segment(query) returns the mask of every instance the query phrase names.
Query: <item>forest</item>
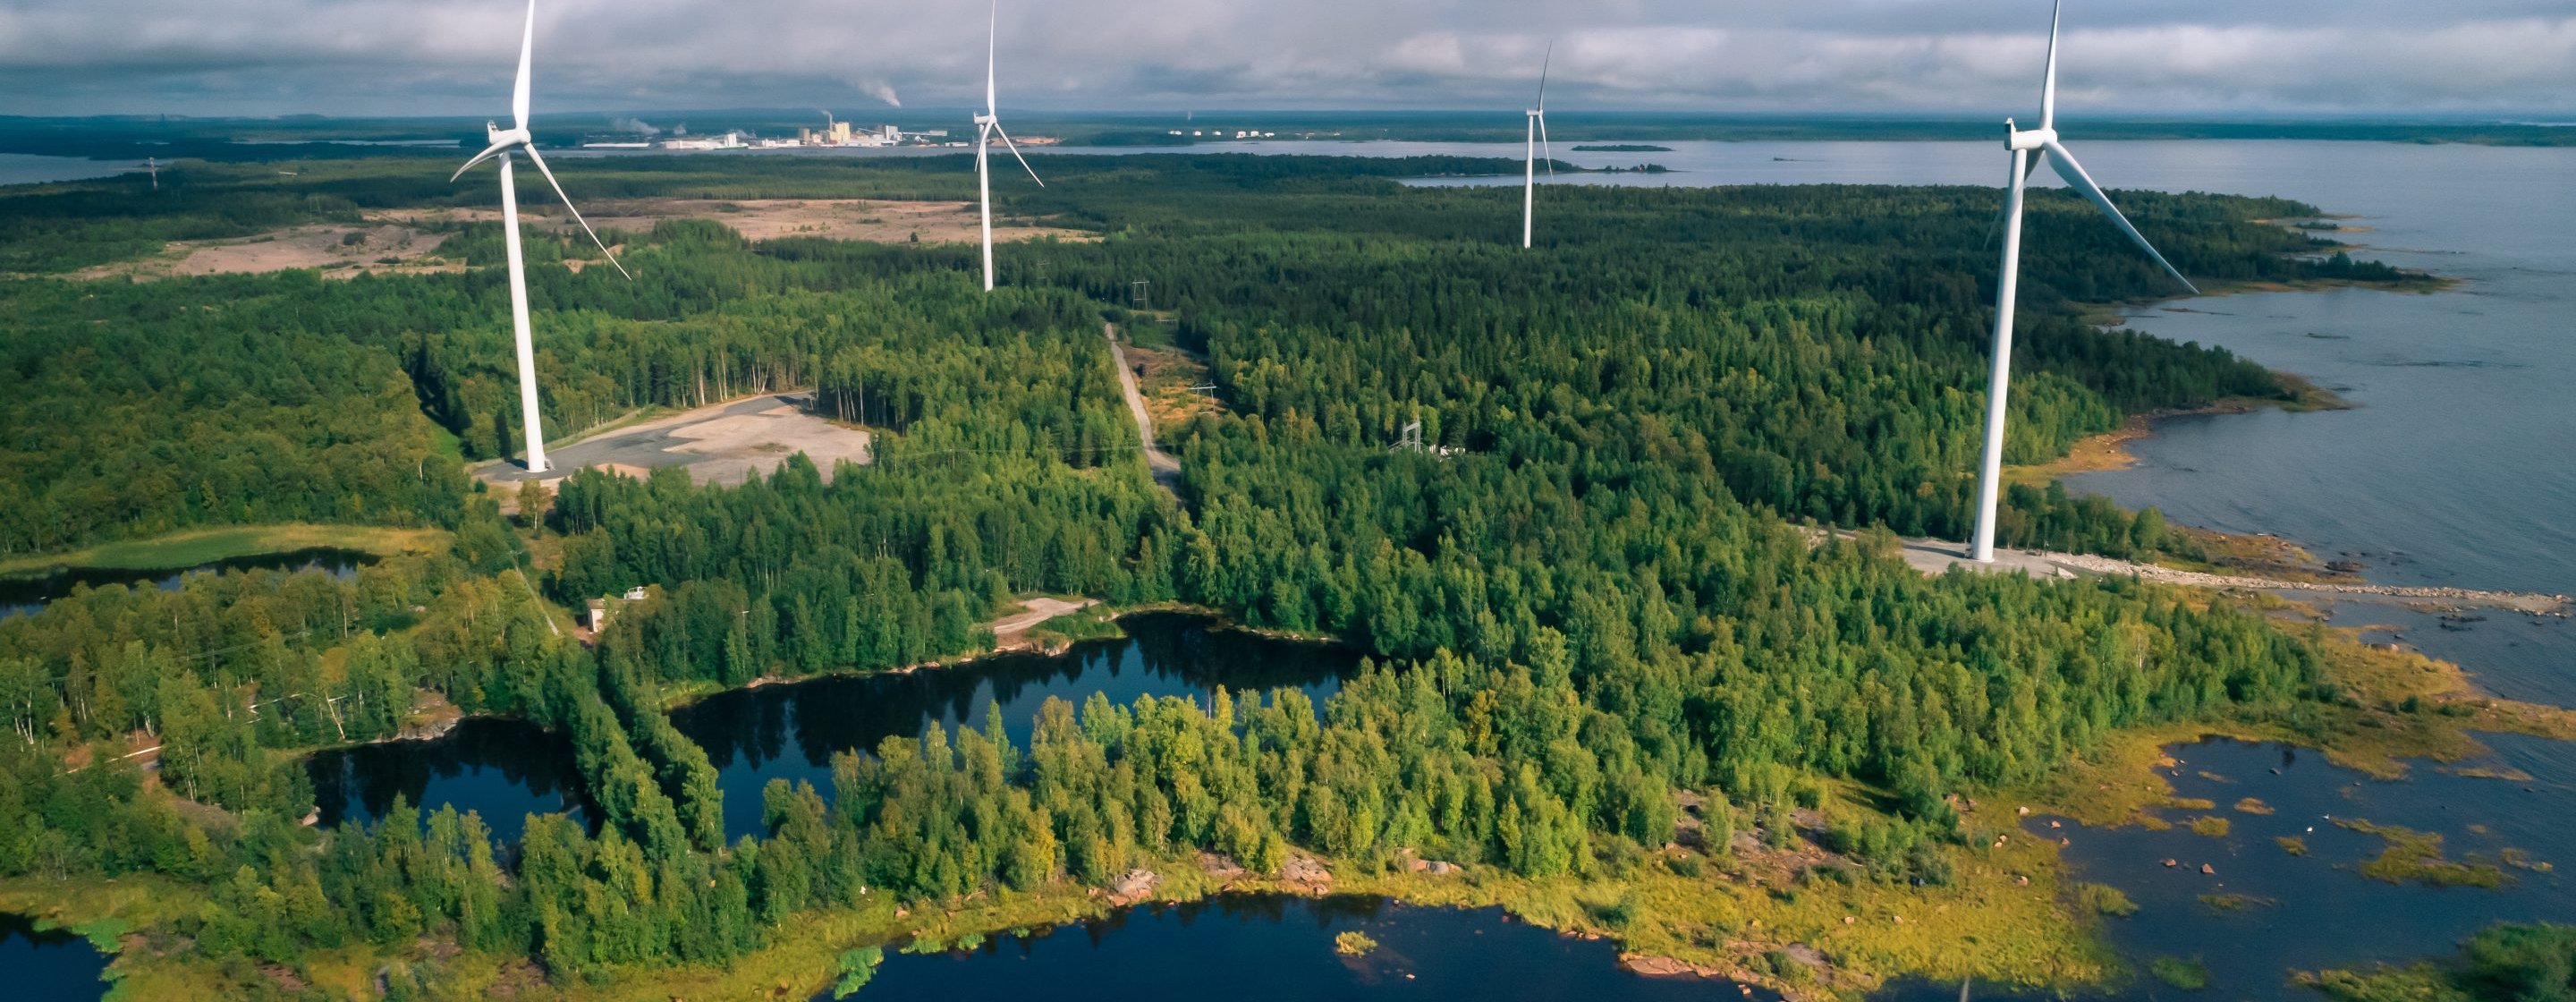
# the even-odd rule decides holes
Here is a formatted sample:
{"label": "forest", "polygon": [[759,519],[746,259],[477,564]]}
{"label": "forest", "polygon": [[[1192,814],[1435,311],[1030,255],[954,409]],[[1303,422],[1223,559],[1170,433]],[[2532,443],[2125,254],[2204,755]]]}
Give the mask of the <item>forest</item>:
{"label": "forest", "polygon": [[[452,271],[325,280],[308,271],[145,282],[30,277],[0,287],[13,338],[0,379],[0,552],[36,552],[190,526],[301,519],[450,529],[446,551],[389,558],[345,578],[268,571],[193,577],[180,589],[87,589],[0,624],[0,692],[18,740],[0,743],[0,880],[152,879],[178,889],[142,929],[167,966],[231,996],[290,995],[258,970],[362,953],[393,962],[392,997],[458,997],[475,969],[526,961],[556,986],[648,990],[654,970],[743,958],[811,911],[1034,892],[1205,849],[1269,874],[1295,852],[1370,871],[1422,852],[1529,879],[1618,880],[1675,837],[1686,792],[1708,824],[1784,840],[1837,789],[1868,792],[1817,835],[1887,886],[1940,886],[1967,837],[1956,799],[2033,780],[2129,728],[2186,720],[2308,720],[2340,703],[2313,640],[2229,605],[2133,582],[1920,575],[1890,555],[1895,535],[1962,532],[1982,396],[1992,190],[1965,188],[1562,189],[1540,254],[1505,246],[1519,207],[1505,190],[1402,187],[1394,177],[1502,172],[1518,163],[1147,155],[1050,158],[1050,187],[1013,198],[1011,213],[1098,235],[1009,245],[1002,293],[974,289],[970,247],[743,237],[702,219],[613,235],[636,279],[558,266],[573,246],[541,236],[531,270],[546,420],[560,432],[769,389],[814,387],[820,411],[878,434],[875,462],[823,475],[801,456],[739,488],[583,470],[512,520],[466,465],[507,453],[514,410],[505,289],[490,223],[453,223]],[[1207,607],[1255,627],[1344,638],[1376,660],[1321,706],[1294,690],[1172,701],[1052,703],[1018,744],[997,721],[839,756],[830,789],[772,785],[762,834],[726,843],[714,766],[668,719],[659,693],[917,664],[988,648],[993,616],[1032,592]],[[2160,295],[2160,278],[2080,202],[2037,197],[2011,455],[2035,462],[2141,411],[2288,392],[2241,358],[2084,323],[2084,306]],[[420,161],[302,163],[283,211],[273,170],[189,164],[165,209],[125,179],[0,196],[0,257],[57,274],[197,226],[252,228],[409,206],[473,204]],[[596,824],[545,814],[504,845],[480,816],[409,804],[369,827],[315,828],[302,753],[395,735],[431,706],[526,719],[569,736]],[[2314,238],[2254,220],[2318,213],[2281,200],[2123,193],[2134,218],[2190,274],[2220,281],[2410,280],[2329,257]],[[587,161],[562,173],[579,197],[962,197],[958,158],[869,164],[782,162],[733,176],[691,160]],[[1208,359],[1224,408],[1158,435],[1184,459],[1173,491],[1146,475],[1101,328],[1146,322]],[[2159,520],[2053,490],[2012,493],[2007,541],[2126,555],[2173,546]],[[593,644],[557,634],[560,611],[638,584],[650,586]],[[1388,449],[1411,420],[1439,450]],[[1157,311],[1130,312],[1134,280],[1151,280]],[[1819,543],[1801,522],[1856,530]]]}

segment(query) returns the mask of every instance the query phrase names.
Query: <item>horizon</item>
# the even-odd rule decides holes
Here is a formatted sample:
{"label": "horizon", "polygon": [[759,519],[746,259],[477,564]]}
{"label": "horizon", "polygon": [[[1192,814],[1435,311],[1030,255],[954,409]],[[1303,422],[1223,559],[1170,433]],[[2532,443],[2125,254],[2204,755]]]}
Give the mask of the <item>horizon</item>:
{"label": "horizon", "polygon": [[[1550,51],[1555,107],[1691,113],[1999,117],[2034,105],[2051,10],[2048,0],[1826,0],[1778,10],[1745,5],[1714,11],[1678,0],[1635,0],[1614,10],[1567,10],[1544,4],[1268,5],[1232,0],[1070,1],[1002,7],[998,32],[1000,93],[1006,107],[1053,113],[1253,112],[1286,108],[1336,108],[1375,113],[1521,107]],[[199,118],[318,114],[341,118],[487,116],[504,111],[524,7],[512,0],[265,0],[257,10],[231,10],[224,1],[114,0],[44,12],[0,2],[0,114],[40,117],[176,114]],[[2576,15],[2545,0],[2466,0],[2433,8],[2391,0],[2292,0],[2257,6],[2202,0],[2074,4],[2065,11],[2063,86],[2069,113],[2193,118],[2313,116],[2576,117]],[[536,14],[535,106],[596,113],[770,107],[963,107],[982,94],[984,7],[770,0],[638,7],[599,0],[546,0]]]}

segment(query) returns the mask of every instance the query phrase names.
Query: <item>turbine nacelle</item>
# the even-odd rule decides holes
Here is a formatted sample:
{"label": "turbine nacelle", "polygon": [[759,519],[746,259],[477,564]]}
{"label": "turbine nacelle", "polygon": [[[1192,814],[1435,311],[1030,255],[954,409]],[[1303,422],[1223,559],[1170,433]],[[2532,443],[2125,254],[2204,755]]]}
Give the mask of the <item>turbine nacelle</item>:
{"label": "turbine nacelle", "polygon": [[973,116],[972,120],[974,124],[984,127],[989,127],[998,123],[997,115],[990,113],[978,113]]}
{"label": "turbine nacelle", "polygon": [[2011,121],[2007,119],[2007,149],[2017,152],[2041,150],[2058,141],[2060,135],[2052,128],[2044,128],[2029,130],[2020,130],[2014,127]]}

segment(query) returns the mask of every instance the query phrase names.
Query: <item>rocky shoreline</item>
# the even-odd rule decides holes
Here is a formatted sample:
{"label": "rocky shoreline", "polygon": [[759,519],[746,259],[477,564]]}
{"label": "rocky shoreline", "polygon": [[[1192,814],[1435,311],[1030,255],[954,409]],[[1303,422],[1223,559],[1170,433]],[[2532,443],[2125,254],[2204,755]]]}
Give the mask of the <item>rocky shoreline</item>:
{"label": "rocky shoreline", "polygon": [[2310,592],[2412,598],[2471,605],[2496,606],[2537,614],[2564,616],[2572,598],[2566,595],[2481,590],[2439,586],[2409,586],[2351,583],[2283,581],[2265,578],[2186,571],[2100,556],[2050,553],[2043,558],[2075,572],[2098,574],[2125,574],[2163,583],[2212,588]]}

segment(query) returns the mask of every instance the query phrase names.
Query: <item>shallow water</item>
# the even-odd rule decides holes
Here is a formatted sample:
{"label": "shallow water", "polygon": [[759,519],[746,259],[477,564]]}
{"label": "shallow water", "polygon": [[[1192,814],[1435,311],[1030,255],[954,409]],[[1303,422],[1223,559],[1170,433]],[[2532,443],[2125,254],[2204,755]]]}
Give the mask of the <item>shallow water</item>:
{"label": "shallow water", "polygon": [[[1695,978],[1648,978],[1616,968],[1617,949],[1607,941],[1579,940],[1512,920],[1497,909],[1465,910],[1405,907],[1374,898],[1233,895],[1185,905],[1139,907],[1096,921],[1020,936],[998,936],[973,951],[922,956],[890,955],[856,999],[974,999],[1045,998],[1059,1002],[1127,1002],[1134,999],[1224,999],[1230,1002],[1285,1002],[1324,999],[1488,1000],[1563,999],[1621,1002],[1730,998],[1776,1002],[1771,992],[1741,993],[1729,982]],[[1360,931],[1380,944],[1364,957],[1340,957],[1334,938],[1345,931]]]}
{"label": "shallow water", "polygon": [[296,572],[324,572],[343,579],[355,573],[358,568],[376,562],[376,556],[364,552],[330,548],[308,548],[283,553],[263,554],[206,563],[189,568],[135,570],[88,568],[67,569],[40,576],[0,578],[0,618],[36,612],[80,585],[95,588],[117,585],[177,590],[189,575],[263,569]]}
{"label": "shallow water", "polygon": [[28,1002],[66,1002],[101,998],[108,986],[100,979],[110,959],[96,950],[87,939],[62,930],[38,931],[26,916],[0,913],[0,982],[6,985],[0,996]]}

